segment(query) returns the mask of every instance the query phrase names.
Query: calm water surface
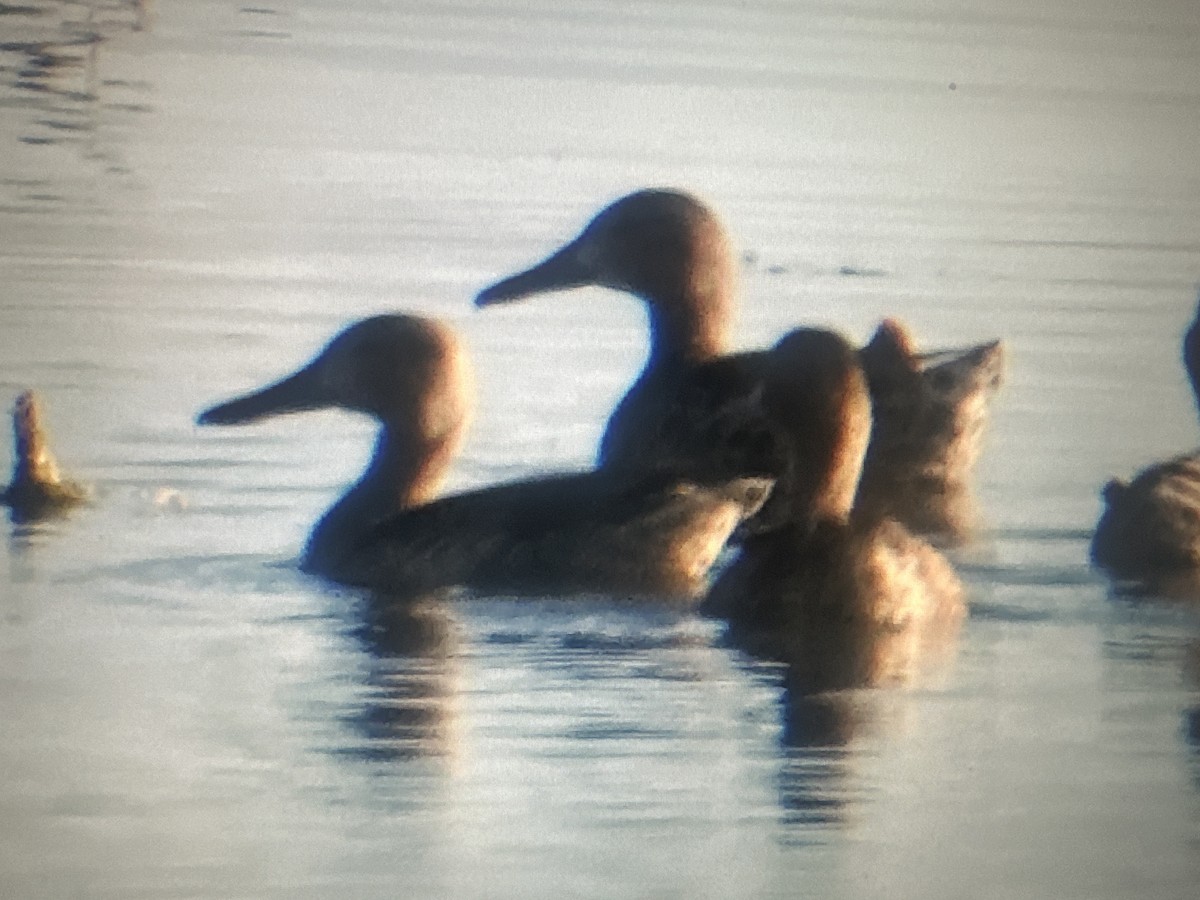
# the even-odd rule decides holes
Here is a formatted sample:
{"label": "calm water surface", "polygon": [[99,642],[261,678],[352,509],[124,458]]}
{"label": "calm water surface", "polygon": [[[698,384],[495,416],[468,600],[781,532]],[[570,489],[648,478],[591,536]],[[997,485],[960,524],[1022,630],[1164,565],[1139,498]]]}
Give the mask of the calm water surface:
{"label": "calm water surface", "polygon": [[[1200,611],[1115,596],[1084,562],[1103,480],[1196,443],[1196,417],[1176,352],[1200,279],[1200,5],[1178,0],[663,3],[267,2],[51,3],[0,4],[0,389],[41,388],[62,462],[97,487],[97,503],[64,522],[6,532],[0,559],[0,891],[5,897],[1193,897],[1200,878]],[[383,620],[360,598],[301,575],[293,563],[310,524],[365,461],[371,429],[353,416],[328,414],[221,432],[192,425],[197,409],[289,370],[352,318],[398,308],[444,317],[464,332],[479,368],[481,413],[453,479],[456,487],[588,463],[607,411],[643,361],[645,324],[634,301],[596,289],[478,314],[469,299],[488,280],[537,259],[611,197],[647,183],[687,186],[722,209],[748,256],[740,342],[762,344],[798,321],[830,323],[861,340],[883,314],[902,315],[929,345],[1006,338],[1012,361],[978,479],[987,528],[957,559],[971,584],[972,614],[950,663],[914,686],[800,702],[783,696],[777,670],[722,647],[719,626],[689,615],[594,603],[477,598]]]}

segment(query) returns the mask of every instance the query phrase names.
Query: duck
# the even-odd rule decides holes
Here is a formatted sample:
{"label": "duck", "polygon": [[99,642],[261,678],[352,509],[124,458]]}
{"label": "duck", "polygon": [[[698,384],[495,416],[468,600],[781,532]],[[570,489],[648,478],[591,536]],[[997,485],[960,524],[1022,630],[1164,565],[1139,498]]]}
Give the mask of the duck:
{"label": "duck", "polygon": [[698,460],[694,477],[649,478],[630,483],[601,470],[558,473],[442,496],[441,490],[466,437],[475,402],[471,362],[456,332],[440,320],[399,312],[362,319],[341,330],[309,363],[276,382],[205,409],[197,417],[198,425],[241,425],[281,414],[335,407],[367,414],[380,424],[373,454],[364,473],[313,526],[300,561],[301,569],[336,582],[398,597],[418,596],[453,587],[484,593],[556,595],[596,594],[671,602],[696,602],[707,587],[709,571],[734,528],[763,504],[773,483],[766,477],[726,477],[705,470],[707,460]]}
{"label": "duck", "polygon": [[[699,446],[697,435],[711,433],[715,419],[728,418],[728,433],[762,441],[746,423],[745,414],[761,384],[765,350],[732,351],[733,326],[738,306],[738,260],[728,231],[712,207],[683,190],[651,188],[624,195],[597,213],[578,235],[534,266],[484,287],[475,298],[476,307],[486,308],[518,301],[537,294],[592,285],[632,294],[644,301],[649,323],[649,352],[643,369],[607,419],[597,456],[598,467],[623,472],[670,469],[677,457],[693,458]],[[939,423],[948,416],[960,425],[986,415],[988,391],[975,385],[997,386],[1002,357],[998,342],[979,352],[974,363],[927,367],[912,347],[910,336],[892,319],[863,361],[869,368],[884,367],[871,383],[889,394],[876,405],[878,416],[897,416],[901,421],[879,423],[880,446],[869,452],[863,488],[878,503],[916,528],[947,532],[949,540],[963,536],[971,504],[960,501],[961,511],[935,515],[936,493],[927,494],[919,505],[909,502],[912,491],[930,483],[957,497],[966,492],[982,429],[971,425],[952,435]],[[961,387],[933,387],[959,374],[965,379]],[[947,408],[953,397],[961,400],[961,415]],[[884,345],[897,338],[891,354]]]}
{"label": "duck", "polygon": [[[649,316],[650,352],[642,371],[611,414],[604,429],[597,456],[599,467],[617,470],[641,469],[659,458],[651,449],[669,439],[668,423],[679,427],[678,410],[700,413],[751,394],[758,382],[759,353],[731,354],[732,330],[738,305],[737,288],[738,267],[731,238],[714,211],[687,192],[665,189],[644,189],[622,197],[600,211],[574,239],[534,266],[482,289],[475,298],[477,308],[491,307],[547,292],[594,285],[632,294],[644,301]],[[691,403],[679,403],[680,394],[690,395]]]}
{"label": "duck", "polygon": [[48,432],[44,425],[41,398],[37,392],[27,389],[17,395],[12,413],[15,444],[14,465],[11,482],[0,494],[0,505],[8,506],[10,520],[17,524],[33,522],[62,515],[88,501],[91,492],[84,484],[63,475],[51,449]]}
{"label": "duck", "polygon": [[965,590],[951,563],[939,550],[892,518],[855,502],[872,432],[871,396],[858,352],[843,336],[828,330],[801,327],[786,334],[767,354],[761,403],[773,421],[790,423],[789,472],[777,481],[774,493],[786,495],[790,516],[746,538],[734,560],[717,577],[702,605],[704,613],[727,621],[729,642],[753,655],[785,663],[788,689],[797,695],[908,682],[950,643],[966,613]]}
{"label": "duck", "polygon": [[[1153,591],[1200,597],[1200,449],[1146,467],[1128,481],[1114,477],[1101,490],[1103,508],[1092,537],[1089,553],[1092,563],[1118,580]],[[1197,403],[1200,408],[1200,307],[1182,340],[1182,360]]]}
{"label": "duck", "polygon": [[971,482],[984,442],[992,401],[1004,381],[1005,347],[999,339],[960,349],[920,352],[911,330],[896,318],[885,319],[858,354],[867,379],[872,408],[871,439],[855,505],[866,514],[896,519],[916,533],[935,538],[941,545],[960,545],[976,533],[979,517]]}

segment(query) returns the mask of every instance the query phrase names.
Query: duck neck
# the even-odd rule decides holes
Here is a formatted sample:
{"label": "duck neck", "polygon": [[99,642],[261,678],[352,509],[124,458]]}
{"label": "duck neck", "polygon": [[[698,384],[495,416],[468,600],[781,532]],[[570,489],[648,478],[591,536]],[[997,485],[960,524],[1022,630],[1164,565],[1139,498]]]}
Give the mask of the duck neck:
{"label": "duck neck", "polygon": [[806,454],[798,455],[794,464],[799,468],[808,470],[809,477],[805,478],[798,494],[797,507],[808,511],[805,517],[811,528],[846,525],[849,521],[862,466],[861,458],[843,443],[836,443],[826,448],[827,454],[805,459]]}
{"label": "duck neck", "polygon": [[650,356],[648,368],[684,366],[704,362],[728,353],[730,348],[734,302],[726,291],[713,287],[707,291],[673,299],[655,298],[647,301],[650,323]]}
{"label": "duck neck", "polygon": [[842,388],[821,399],[834,411],[822,422],[821,415],[809,420],[821,424],[798,437],[794,444],[790,462],[790,500],[794,509],[803,510],[808,531],[839,530],[849,523],[870,437],[870,406],[864,385],[850,389]]}
{"label": "duck neck", "polygon": [[453,434],[436,441],[419,443],[385,424],[377,438],[374,453],[364,474],[324,515],[313,530],[305,553],[309,568],[318,568],[335,559],[384,518],[431,501],[442,486],[451,461],[460,443],[459,435]]}

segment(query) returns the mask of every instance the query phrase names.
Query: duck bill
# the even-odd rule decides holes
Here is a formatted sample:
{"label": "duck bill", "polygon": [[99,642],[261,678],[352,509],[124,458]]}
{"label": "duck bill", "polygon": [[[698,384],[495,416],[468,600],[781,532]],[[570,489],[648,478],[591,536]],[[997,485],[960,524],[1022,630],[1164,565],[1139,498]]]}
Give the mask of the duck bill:
{"label": "duck bill", "polygon": [[517,301],[532,295],[559,290],[564,290],[596,283],[596,277],[592,267],[583,260],[577,242],[572,242],[533,267],[497,282],[483,289],[475,298],[475,305],[480,308]]}
{"label": "duck bill", "polygon": [[280,381],[261,389],[208,408],[198,415],[197,423],[201,425],[233,425],[250,423],[277,415],[323,408],[329,405],[320,381],[312,368],[306,368]]}

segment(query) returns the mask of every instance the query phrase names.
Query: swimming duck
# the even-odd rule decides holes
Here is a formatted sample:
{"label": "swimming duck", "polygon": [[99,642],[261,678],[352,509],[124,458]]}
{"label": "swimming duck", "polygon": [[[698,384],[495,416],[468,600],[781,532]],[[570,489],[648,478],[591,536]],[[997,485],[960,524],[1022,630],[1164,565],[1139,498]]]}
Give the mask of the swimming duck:
{"label": "swimming duck", "polygon": [[871,404],[866,377],[854,347],[834,332],[802,328],[785,335],[768,354],[761,403],[773,421],[790,423],[789,472],[776,483],[775,493],[784,493],[792,515],[768,531],[750,535],[729,567],[716,579],[703,610],[728,621],[730,640],[753,653],[786,662],[789,687],[802,693],[903,681],[914,673],[926,652],[952,636],[965,613],[963,588],[951,565],[938,551],[894,520],[856,506],[855,499],[872,431]]}
{"label": "swimming duck", "polygon": [[16,523],[29,522],[61,514],[87,501],[90,492],[78,482],[63,477],[49,446],[48,434],[42,423],[41,403],[37,394],[29,389],[18,395],[12,412],[15,443],[15,460],[11,484],[0,494],[0,503],[8,506],[11,520]]}
{"label": "swimming duck", "polygon": [[382,426],[367,471],[315,525],[301,559],[304,569],[343,583],[399,594],[421,594],[444,587],[463,586],[491,593],[608,593],[691,600],[704,592],[708,571],[734,527],[763,503],[771,483],[763,478],[654,479],[628,484],[605,472],[572,473],[504,484],[436,499],[451,462],[464,440],[471,413],[474,383],[465,350],[449,326],[420,316],[380,315],[348,326],[301,370],[265,388],[212,407],[198,415],[199,424],[233,425],[300,410],[337,407],[368,413]]}
{"label": "swimming duck", "polygon": [[858,355],[868,381],[873,419],[870,443],[856,504],[863,513],[896,519],[913,531],[955,543],[969,536],[977,517],[969,479],[980,454],[990,403],[1003,378],[1004,348],[999,340],[964,349],[919,353],[910,331],[896,319],[886,319]]}
{"label": "swimming duck", "polygon": [[[598,465],[612,469],[641,469],[658,456],[651,449],[664,440],[665,424],[679,409],[693,409],[707,417],[704,407],[717,407],[750,394],[758,381],[759,354],[729,355],[736,304],[737,265],[729,236],[715,213],[691,195],[671,190],[643,190],[621,198],[598,213],[577,237],[536,266],[486,287],[476,296],[476,306],[487,307],[550,291],[593,284],[631,293],[644,301],[649,314],[650,346],[648,359],[640,375],[608,419],[598,454]],[[694,394],[692,404],[679,403],[681,391]]]}
{"label": "swimming duck", "polygon": [[[1200,451],[1194,451],[1145,468],[1130,482],[1113,478],[1102,489],[1104,508],[1092,539],[1090,554],[1093,562],[1117,578],[1139,582],[1155,590],[1200,596]],[[1200,406],[1200,312],[1198,308],[1196,317],[1183,338],[1182,357],[1196,400]]]}
{"label": "swimming duck", "polygon": [[[475,299],[480,308],[514,301],[539,293],[593,284],[631,293],[643,300],[649,315],[650,351],[642,372],[610,416],[601,441],[597,464],[609,470],[641,472],[654,467],[669,469],[674,455],[695,455],[697,433],[711,431],[713,420],[729,413],[739,417],[760,384],[763,351],[730,353],[737,302],[737,264],[730,236],[716,214],[698,199],[677,190],[645,189],[622,197],[598,213],[577,237],[533,267],[484,288]],[[950,495],[965,486],[983,428],[965,424],[982,420],[990,392],[975,385],[999,383],[1000,350],[979,348],[978,359],[955,366],[926,367],[898,323],[892,322],[878,334],[876,350],[863,356],[867,367],[882,366],[872,385],[889,394],[878,404],[878,415],[899,420],[879,423],[880,449],[869,454],[864,489],[881,506],[908,520],[911,492],[927,484]],[[934,515],[935,497],[913,508],[912,527],[936,529],[957,525],[969,515]],[[876,460],[886,453],[897,452],[875,477]],[[963,384],[939,386],[960,374]],[[895,337],[891,353],[883,344]]]}

